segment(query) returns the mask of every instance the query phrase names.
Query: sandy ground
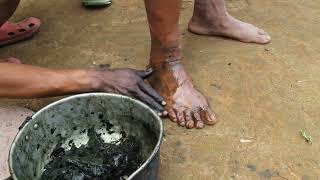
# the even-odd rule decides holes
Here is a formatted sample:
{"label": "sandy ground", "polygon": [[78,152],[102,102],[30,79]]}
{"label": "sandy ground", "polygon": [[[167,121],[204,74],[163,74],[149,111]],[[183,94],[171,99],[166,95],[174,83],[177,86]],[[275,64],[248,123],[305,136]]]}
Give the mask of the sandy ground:
{"label": "sandy ground", "polygon": [[[197,86],[209,99],[212,108],[216,111],[221,122],[213,127],[208,127],[203,130],[187,130],[179,127],[165,119],[165,138],[162,147],[160,180],[203,180],[215,179],[219,180],[234,179],[248,180],[255,179],[285,179],[320,180],[320,120],[320,50],[316,47],[320,47],[320,4],[315,0],[226,0],[230,13],[239,18],[253,23],[263,28],[271,34],[273,39],[272,43],[267,46],[243,43],[216,37],[203,37],[191,34],[186,31],[186,25],[192,13],[193,2],[188,0],[183,2],[181,21],[182,38],[184,45],[185,65]],[[123,67],[144,68],[147,63],[149,51],[149,36],[144,7],[142,0],[116,0],[112,6],[106,9],[88,10],[81,7],[79,0],[64,0],[46,1],[24,0],[13,19],[17,20],[29,16],[41,17],[43,22],[41,33],[31,40],[0,49],[0,57],[14,56],[22,59],[24,63],[53,68],[79,68],[91,66],[106,62],[113,67]],[[55,99],[42,99],[40,100],[0,100],[0,106],[17,105],[37,110]],[[298,131],[304,128],[312,134],[314,141],[312,145],[305,143]]]}

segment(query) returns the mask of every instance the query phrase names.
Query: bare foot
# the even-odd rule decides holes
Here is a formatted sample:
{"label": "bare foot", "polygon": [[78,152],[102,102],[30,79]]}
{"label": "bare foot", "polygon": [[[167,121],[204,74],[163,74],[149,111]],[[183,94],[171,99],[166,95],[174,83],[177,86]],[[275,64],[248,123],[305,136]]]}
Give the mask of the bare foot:
{"label": "bare foot", "polygon": [[242,42],[251,43],[265,44],[271,42],[271,37],[263,30],[255,26],[241,21],[236,19],[229,14],[228,13],[225,7],[224,0],[196,0],[195,3],[194,13],[189,23],[189,27],[188,28],[190,32],[201,35],[210,35],[227,37],[233,39],[238,40]]}
{"label": "bare foot", "polygon": [[154,69],[154,72],[152,76],[149,80],[152,87],[155,88],[158,93],[166,99],[167,104],[166,108],[168,112],[170,119],[174,122],[183,127],[190,128],[203,128],[204,124],[211,125],[218,123],[215,114],[211,111],[205,98],[198,90],[196,90],[190,78],[185,71],[183,66],[179,60],[169,61],[163,62],[160,64],[153,64],[151,59],[151,65]]}

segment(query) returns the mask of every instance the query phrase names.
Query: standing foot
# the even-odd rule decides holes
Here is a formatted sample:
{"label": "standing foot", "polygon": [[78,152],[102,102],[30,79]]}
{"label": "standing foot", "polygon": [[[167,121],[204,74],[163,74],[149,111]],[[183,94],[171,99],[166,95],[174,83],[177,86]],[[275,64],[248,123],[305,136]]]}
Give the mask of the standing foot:
{"label": "standing foot", "polygon": [[218,122],[218,121],[215,115],[210,109],[206,99],[194,86],[189,76],[188,76],[179,60],[172,62],[165,62],[159,66],[157,65],[151,64],[154,68],[155,71],[149,81],[152,87],[155,88],[158,93],[166,99],[167,104],[166,108],[169,116],[171,120],[181,126],[189,129],[193,128],[197,128],[199,129],[203,128],[205,124],[209,125],[213,125]]}
{"label": "standing foot", "polygon": [[224,4],[224,0],[196,0],[194,12],[193,16],[189,23],[188,30],[193,33],[200,35],[221,36],[237,40],[243,42],[248,43],[252,43],[265,44],[271,42],[271,37],[263,30],[251,24],[243,22],[231,16],[227,11]]}

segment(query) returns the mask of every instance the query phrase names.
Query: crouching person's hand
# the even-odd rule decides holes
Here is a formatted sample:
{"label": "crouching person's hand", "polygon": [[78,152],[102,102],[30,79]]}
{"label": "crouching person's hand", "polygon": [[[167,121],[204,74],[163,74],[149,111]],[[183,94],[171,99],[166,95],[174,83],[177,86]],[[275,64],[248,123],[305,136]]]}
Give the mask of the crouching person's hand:
{"label": "crouching person's hand", "polygon": [[97,91],[104,92],[120,94],[132,97],[142,101],[148,105],[153,109],[160,115],[165,116],[167,113],[164,108],[165,102],[163,98],[148,84],[143,80],[149,77],[152,73],[152,69],[142,70],[137,70],[125,68],[123,69],[113,69],[101,68],[92,71],[92,82],[94,86]]}

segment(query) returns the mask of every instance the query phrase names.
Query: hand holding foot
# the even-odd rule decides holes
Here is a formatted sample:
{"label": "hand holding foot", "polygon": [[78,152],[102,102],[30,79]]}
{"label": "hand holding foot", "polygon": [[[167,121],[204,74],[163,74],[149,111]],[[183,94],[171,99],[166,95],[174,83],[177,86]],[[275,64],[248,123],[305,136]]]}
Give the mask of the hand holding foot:
{"label": "hand holding foot", "polygon": [[148,105],[158,113],[161,117],[162,115],[166,116],[168,114],[163,107],[166,103],[162,97],[153,89],[148,84],[143,81],[147,78],[153,73],[153,69],[143,70],[137,70],[125,68],[121,69],[113,69],[101,68],[92,72],[92,83],[96,85],[95,89],[102,92],[106,92],[120,94],[130,96],[138,99],[142,101]]}

